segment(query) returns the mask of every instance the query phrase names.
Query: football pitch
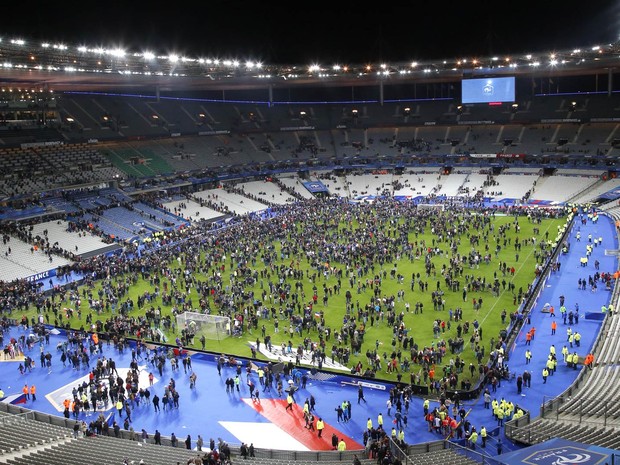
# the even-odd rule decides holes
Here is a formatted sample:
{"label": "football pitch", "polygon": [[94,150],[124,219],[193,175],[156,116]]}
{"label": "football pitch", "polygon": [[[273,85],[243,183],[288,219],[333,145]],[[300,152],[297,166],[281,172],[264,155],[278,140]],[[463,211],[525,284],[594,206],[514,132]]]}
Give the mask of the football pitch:
{"label": "football pitch", "polygon": [[[532,214],[506,215],[459,208],[422,211],[403,202],[388,201],[362,205],[343,202],[319,202],[290,210],[268,220],[243,222],[160,255],[159,259],[142,260],[149,265],[81,286],[56,297],[50,308],[39,306],[47,323],[65,327],[104,330],[122,317],[132,329],[124,335],[135,339],[137,329],[145,340],[162,333],[170,344],[181,338],[183,346],[214,352],[266,360],[260,352],[253,355],[249,341],[265,343],[268,338],[273,346],[314,349],[364,375],[428,386],[429,378],[458,373],[459,382],[477,382],[480,365],[486,363],[491,345],[510,322],[510,315],[517,310],[534,279],[536,269],[552,253],[559,230],[566,222],[566,211],[531,210]],[[232,316],[231,336],[204,340],[183,338],[175,316],[184,310]],[[420,356],[425,347],[443,350],[446,356],[430,359]],[[36,318],[38,311],[33,305],[25,315]],[[235,320],[243,322],[235,328]]]}

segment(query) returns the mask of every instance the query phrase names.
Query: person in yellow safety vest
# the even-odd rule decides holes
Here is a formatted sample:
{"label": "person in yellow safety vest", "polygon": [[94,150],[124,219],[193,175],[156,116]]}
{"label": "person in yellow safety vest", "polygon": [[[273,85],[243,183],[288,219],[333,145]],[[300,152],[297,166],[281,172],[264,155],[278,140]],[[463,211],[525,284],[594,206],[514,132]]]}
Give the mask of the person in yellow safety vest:
{"label": "person in yellow safety vest", "polygon": [[498,426],[502,426],[503,424],[504,415],[504,411],[503,409],[498,407],[497,413],[498,425]]}
{"label": "person in yellow safety vest", "polygon": [[405,434],[403,430],[401,429],[398,434],[398,437],[399,441],[404,442],[405,438]]}
{"label": "person in yellow safety vest", "polygon": [[554,345],[552,344],[550,348],[550,354],[552,355],[556,355],[556,350]]}
{"label": "person in yellow safety vest", "polygon": [[495,417],[497,418],[497,412],[499,405],[497,399],[493,399],[492,404],[491,402],[492,408],[492,410]]}
{"label": "person in yellow safety vest", "polygon": [[286,410],[289,410],[289,408],[292,412],[293,408],[293,404],[294,400],[290,393],[287,396],[287,405]]}
{"label": "person in yellow safety vest", "polygon": [[383,427],[383,420],[382,413],[379,413],[378,416],[377,420],[378,424],[378,427]]}
{"label": "person in yellow safety vest", "polygon": [[483,448],[486,447],[487,433],[486,427],[482,426],[480,431],[480,435],[482,442],[482,444],[481,444]]}
{"label": "person in yellow safety vest", "polygon": [[573,367],[576,371],[579,361],[579,356],[575,351],[573,354],[573,360],[572,358],[573,363]]}
{"label": "person in yellow safety vest", "polygon": [[316,429],[318,434],[318,437],[321,438],[322,436],[322,432],[325,426],[323,421],[322,418],[319,418],[316,425]]}
{"label": "person in yellow safety vest", "polygon": [[124,406],[123,407],[123,402],[119,399],[116,404],[116,407],[120,418],[121,417],[122,419],[122,414]]}
{"label": "person in yellow safety vest", "polygon": [[345,439],[341,439],[339,443],[338,444],[338,450],[341,451],[346,451],[346,444],[344,440]]}
{"label": "person in yellow safety vest", "polygon": [[551,357],[547,360],[546,365],[546,367],[549,372],[550,375],[553,375],[553,360]]}
{"label": "person in yellow safety vest", "polygon": [[572,349],[573,345],[574,339],[574,334],[571,334],[568,339],[569,345]]}
{"label": "person in yellow safety vest", "polygon": [[368,417],[367,424],[367,428],[370,433],[371,429],[372,431],[373,425],[372,421],[370,417]]}
{"label": "person in yellow safety vest", "polygon": [[542,374],[543,380],[543,384],[546,384],[548,375],[549,375],[549,372],[546,366],[544,369],[543,367]]}
{"label": "person in yellow safety vest", "polygon": [[570,352],[567,356],[567,362],[568,367],[573,367],[573,354],[571,353]]}
{"label": "person in yellow safety vest", "polygon": [[396,440],[397,436],[397,432],[395,428],[393,427],[391,432],[391,436],[393,440]]}
{"label": "person in yellow safety vest", "polygon": [[475,429],[476,428],[472,428],[472,431],[469,438],[471,448],[475,450],[477,441],[478,439],[478,434]]}
{"label": "person in yellow safety vest", "polygon": [[567,347],[565,344],[562,349],[562,353],[564,362],[568,361],[567,360],[567,356],[569,352]]}

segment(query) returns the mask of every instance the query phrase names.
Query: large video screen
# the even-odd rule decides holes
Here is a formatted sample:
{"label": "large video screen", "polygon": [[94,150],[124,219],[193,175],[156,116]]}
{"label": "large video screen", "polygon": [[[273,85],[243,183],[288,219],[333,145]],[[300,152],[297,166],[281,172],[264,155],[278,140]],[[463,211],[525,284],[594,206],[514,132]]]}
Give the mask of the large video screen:
{"label": "large video screen", "polygon": [[515,77],[501,77],[498,78],[466,79],[462,80],[462,104],[484,103],[511,102],[515,102]]}

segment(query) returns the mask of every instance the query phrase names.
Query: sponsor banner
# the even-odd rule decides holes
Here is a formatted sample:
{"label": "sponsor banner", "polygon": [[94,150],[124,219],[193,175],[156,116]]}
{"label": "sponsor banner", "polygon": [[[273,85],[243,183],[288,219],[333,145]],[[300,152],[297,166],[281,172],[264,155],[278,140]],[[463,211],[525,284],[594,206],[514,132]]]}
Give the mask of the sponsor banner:
{"label": "sponsor banner", "polygon": [[170,136],[173,137],[180,137],[181,135],[181,133],[179,132],[174,132],[176,133],[171,133]]}
{"label": "sponsor banner", "polygon": [[344,381],[341,381],[342,386],[343,385],[360,386],[369,388],[373,389],[382,390],[382,391],[386,390],[386,385],[377,383],[368,382],[360,380],[348,380]]}
{"label": "sponsor banner", "polygon": [[88,139],[87,143],[90,144],[96,144],[100,141],[99,140],[95,138],[90,138],[92,139]]}
{"label": "sponsor banner", "polygon": [[315,126],[292,126],[290,127],[282,127],[281,126],[280,131],[286,132],[284,131],[304,131],[315,130]]}
{"label": "sponsor banner", "polygon": [[318,193],[323,192],[327,193],[329,192],[327,188],[322,182],[318,181],[312,181],[308,182],[303,183],[307,190],[311,193]]}
{"label": "sponsor banner", "polygon": [[472,158],[495,158],[499,155],[497,154],[479,154],[475,153],[477,154],[470,154],[468,155]]}
{"label": "sponsor banner", "polygon": [[436,121],[426,121],[425,123],[424,121],[424,126],[435,126],[437,124]]}
{"label": "sponsor banner", "polygon": [[230,131],[228,130],[217,130],[213,131],[202,131],[198,132],[199,137],[200,136],[217,135],[225,135],[230,134]]}
{"label": "sponsor banner", "polygon": [[505,153],[498,153],[497,156],[497,158],[525,158],[525,154],[521,154]]}
{"label": "sponsor banner", "polygon": [[616,188],[606,192],[600,195],[599,196],[600,199],[611,200],[615,200],[619,198],[620,198],[620,188]]}
{"label": "sponsor banner", "polygon": [[55,276],[56,276],[56,269],[51,269],[53,270],[50,270],[34,274],[27,277],[25,279],[30,282],[35,282],[51,278]]}
{"label": "sponsor banner", "polygon": [[582,119],[576,118],[554,118],[552,119],[543,119],[542,118],[541,123],[580,123]]}
{"label": "sponsor banner", "polygon": [[459,126],[460,125],[491,125],[495,124],[495,120],[470,120],[466,121],[458,121]]}
{"label": "sponsor banner", "polygon": [[64,145],[64,141],[45,141],[47,142],[42,142],[26,143],[20,144],[21,148],[31,148],[35,147],[52,146],[60,146]]}
{"label": "sponsor banner", "polygon": [[607,118],[591,118],[590,121],[593,122],[619,122],[620,120],[620,118],[616,117],[611,117]]}

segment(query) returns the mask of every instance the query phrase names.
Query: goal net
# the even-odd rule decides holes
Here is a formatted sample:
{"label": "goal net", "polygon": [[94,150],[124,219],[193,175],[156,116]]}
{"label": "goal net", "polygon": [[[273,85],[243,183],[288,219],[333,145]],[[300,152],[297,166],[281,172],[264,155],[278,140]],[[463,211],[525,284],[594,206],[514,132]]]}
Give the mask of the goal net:
{"label": "goal net", "polygon": [[188,340],[194,339],[198,341],[203,334],[206,340],[220,340],[230,336],[231,326],[231,318],[226,316],[205,314],[194,312],[184,312],[176,316],[177,329],[179,333],[185,329]]}

